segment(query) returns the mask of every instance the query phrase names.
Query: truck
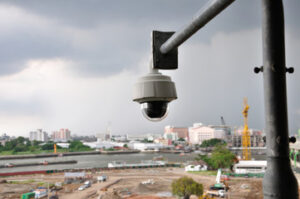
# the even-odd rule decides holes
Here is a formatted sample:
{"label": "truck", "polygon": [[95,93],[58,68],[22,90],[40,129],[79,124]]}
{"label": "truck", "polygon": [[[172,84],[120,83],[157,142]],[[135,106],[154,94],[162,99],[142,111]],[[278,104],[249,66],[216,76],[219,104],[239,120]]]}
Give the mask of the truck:
{"label": "truck", "polygon": [[217,197],[225,198],[226,194],[226,191],[224,190],[208,190],[210,191],[206,191],[206,194],[211,196],[214,197],[216,196]]}
{"label": "truck", "polygon": [[35,198],[35,193],[33,192],[28,192],[30,193],[25,193],[21,195],[21,199],[31,199]]}

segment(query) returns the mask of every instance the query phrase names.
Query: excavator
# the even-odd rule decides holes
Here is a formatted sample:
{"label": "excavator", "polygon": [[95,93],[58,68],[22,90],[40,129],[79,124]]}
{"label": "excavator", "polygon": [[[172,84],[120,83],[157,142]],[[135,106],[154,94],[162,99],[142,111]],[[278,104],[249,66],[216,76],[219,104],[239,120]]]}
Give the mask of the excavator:
{"label": "excavator", "polygon": [[221,169],[218,169],[218,172],[216,178],[216,184],[212,185],[208,191],[206,191],[203,195],[198,198],[201,199],[214,199],[215,197],[219,197],[224,198],[226,196],[226,192],[227,192],[229,188],[226,182],[222,181],[221,176]]}

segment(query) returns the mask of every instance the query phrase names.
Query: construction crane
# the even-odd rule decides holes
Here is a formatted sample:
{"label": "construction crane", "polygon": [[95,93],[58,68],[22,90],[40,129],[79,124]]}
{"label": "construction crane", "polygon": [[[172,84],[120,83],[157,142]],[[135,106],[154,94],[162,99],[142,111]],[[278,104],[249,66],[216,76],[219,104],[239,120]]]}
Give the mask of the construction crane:
{"label": "construction crane", "polygon": [[222,126],[226,126],[225,120],[224,119],[222,115],[221,118],[221,122]]}
{"label": "construction crane", "polygon": [[250,138],[250,134],[248,128],[248,111],[250,107],[249,106],[247,102],[247,98],[244,98],[244,108],[242,112],[244,117],[244,127],[242,135],[242,160],[251,160],[251,154],[250,145],[251,147]]}

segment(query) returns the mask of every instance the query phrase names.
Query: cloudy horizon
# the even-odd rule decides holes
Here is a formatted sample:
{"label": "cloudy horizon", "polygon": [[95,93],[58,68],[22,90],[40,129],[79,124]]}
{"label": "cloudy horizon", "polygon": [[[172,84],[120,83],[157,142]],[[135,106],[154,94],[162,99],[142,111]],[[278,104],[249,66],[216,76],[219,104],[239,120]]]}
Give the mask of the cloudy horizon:
{"label": "cloudy horizon", "polygon": [[[264,129],[264,107],[262,74],[255,74],[252,68],[262,65],[261,15],[260,0],[248,1],[236,1],[179,48],[179,70],[161,72],[172,77],[177,89],[178,99],[170,104],[169,116],[163,121],[154,123],[146,120],[142,115],[138,104],[132,101],[132,88],[138,77],[147,73],[150,54],[150,35],[152,30],[177,31],[189,21],[208,0],[192,0],[188,1],[170,0],[155,0],[149,1],[137,0],[125,1],[119,0],[105,1],[83,0],[65,1],[54,0],[50,1],[22,0],[0,2],[0,40],[1,44],[0,75],[0,134],[6,133],[12,136],[28,136],[30,131],[41,128],[50,133],[61,128],[69,128],[73,134],[92,135],[105,132],[109,125],[113,133],[125,134],[152,133],[162,133],[166,125],[190,127],[195,123],[210,125],[221,125],[220,116],[223,116],[227,124],[233,126],[243,126],[242,110],[244,97],[248,98],[249,108],[249,128]],[[300,6],[300,2],[296,0],[284,0],[285,10],[286,44],[286,67],[294,67],[296,72],[287,75],[289,134],[295,134],[300,127],[300,108],[299,97],[300,73],[298,72],[300,43],[300,27],[298,21],[300,14],[296,8]]]}

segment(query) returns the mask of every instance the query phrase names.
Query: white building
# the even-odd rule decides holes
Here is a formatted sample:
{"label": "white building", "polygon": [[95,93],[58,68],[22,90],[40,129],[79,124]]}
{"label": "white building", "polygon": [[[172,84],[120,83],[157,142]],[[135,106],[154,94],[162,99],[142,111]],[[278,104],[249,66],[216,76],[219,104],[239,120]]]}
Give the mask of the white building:
{"label": "white building", "polygon": [[233,169],[235,173],[240,174],[258,173],[265,173],[265,172],[267,168],[267,161],[263,160],[259,161],[251,160],[252,161],[249,160],[245,161],[240,161],[236,164],[234,165]]}
{"label": "white building", "polygon": [[160,149],[165,148],[163,144],[161,143],[144,143],[136,142],[132,142],[128,144],[129,148],[130,148],[142,151],[158,151]]}
{"label": "white building", "polygon": [[46,132],[41,129],[37,129],[36,131],[31,131],[29,137],[30,141],[34,141],[34,140],[38,141],[47,142],[48,140],[48,136],[47,132]]}
{"label": "white building", "polygon": [[214,139],[212,138],[224,139],[225,137],[225,131],[220,129],[216,129],[210,126],[204,126],[204,125],[200,123],[195,123],[192,128],[191,126],[189,129],[189,140],[191,144],[200,144],[205,140]]}
{"label": "white building", "polygon": [[83,144],[88,146],[94,149],[105,149],[103,148],[107,149],[115,147],[123,147],[125,143],[117,142],[106,141],[102,141],[98,140],[97,142],[83,142]]}
{"label": "white building", "polygon": [[64,148],[69,148],[70,143],[56,143],[56,145],[61,147]]}

